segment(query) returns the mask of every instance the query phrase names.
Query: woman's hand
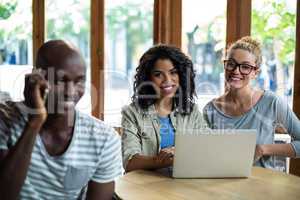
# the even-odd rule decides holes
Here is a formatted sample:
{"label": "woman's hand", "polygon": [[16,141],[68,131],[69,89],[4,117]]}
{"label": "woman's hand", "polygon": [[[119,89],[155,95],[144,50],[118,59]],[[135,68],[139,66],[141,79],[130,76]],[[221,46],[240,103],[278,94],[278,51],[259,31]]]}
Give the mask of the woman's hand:
{"label": "woman's hand", "polygon": [[163,152],[171,155],[174,156],[175,148],[176,147],[170,147],[166,148],[161,149],[160,153],[161,152]]}
{"label": "woman's hand", "polygon": [[264,154],[264,150],[263,145],[261,145],[257,144],[255,150],[254,162],[257,162]]}
{"label": "woman's hand", "polygon": [[162,149],[161,150],[158,154],[156,158],[156,161],[160,163],[166,167],[171,166],[173,164],[173,160],[175,149],[175,147],[171,147]]}

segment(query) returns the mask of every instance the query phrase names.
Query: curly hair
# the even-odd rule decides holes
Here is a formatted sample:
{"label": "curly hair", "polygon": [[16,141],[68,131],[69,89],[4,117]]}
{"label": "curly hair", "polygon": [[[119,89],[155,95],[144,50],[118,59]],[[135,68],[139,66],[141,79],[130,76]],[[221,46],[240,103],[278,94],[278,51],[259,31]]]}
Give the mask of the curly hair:
{"label": "curly hair", "polygon": [[153,69],[156,61],[160,59],[167,59],[171,61],[178,73],[179,77],[179,86],[173,99],[173,108],[176,108],[178,112],[184,115],[191,113],[194,103],[194,97],[196,96],[194,79],[195,77],[195,73],[192,62],[179,48],[172,46],[161,44],[160,45],[156,45],[146,51],[140,59],[138,67],[136,69],[136,73],[134,77],[134,93],[132,97],[132,102],[137,103],[139,107],[145,110],[151,105],[155,103],[158,98],[152,83],[150,80],[150,76]]}

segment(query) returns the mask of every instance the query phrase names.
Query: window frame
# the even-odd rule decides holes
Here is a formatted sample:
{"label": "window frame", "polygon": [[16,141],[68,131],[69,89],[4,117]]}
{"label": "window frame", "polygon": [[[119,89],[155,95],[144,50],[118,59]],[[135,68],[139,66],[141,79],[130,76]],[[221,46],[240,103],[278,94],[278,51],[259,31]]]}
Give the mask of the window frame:
{"label": "window frame", "polygon": [[[92,115],[98,118],[104,120],[104,58],[105,54],[104,47],[104,14],[105,0],[91,0],[91,50],[91,75]],[[154,44],[160,43],[171,44],[181,48],[182,10],[182,0],[154,0],[154,17],[153,38]],[[244,36],[251,34],[251,0],[227,0],[226,44],[226,46],[231,43]],[[33,32],[32,36],[33,48],[33,60],[35,63],[35,59],[38,48],[45,42],[45,0],[32,0],[33,20]],[[296,31],[296,40],[294,76],[293,110],[300,118],[300,0],[297,0]],[[290,172],[293,174],[300,176],[300,159],[291,159]]]}

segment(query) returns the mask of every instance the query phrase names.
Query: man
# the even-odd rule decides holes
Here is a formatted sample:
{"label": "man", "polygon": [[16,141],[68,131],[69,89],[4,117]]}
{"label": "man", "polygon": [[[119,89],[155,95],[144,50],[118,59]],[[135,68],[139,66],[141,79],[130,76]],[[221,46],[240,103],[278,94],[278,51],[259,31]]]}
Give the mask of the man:
{"label": "man", "polygon": [[13,199],[79,199],[83,190],[87,185],[86,199],[111,199],[114,191],[114,179],[122,174],[121,144],[120,138],[114,130],[105,125],[101,121],[75,110],[75,106],[84,93],[86,69],[83,59],[78,50],[61,40],[54,40],[45,43],[38,51],[36,66],[39,72],[35,72],[26,76],[24,94],[25,102],[11,102],[1,106],[0,115],[0,200]]}

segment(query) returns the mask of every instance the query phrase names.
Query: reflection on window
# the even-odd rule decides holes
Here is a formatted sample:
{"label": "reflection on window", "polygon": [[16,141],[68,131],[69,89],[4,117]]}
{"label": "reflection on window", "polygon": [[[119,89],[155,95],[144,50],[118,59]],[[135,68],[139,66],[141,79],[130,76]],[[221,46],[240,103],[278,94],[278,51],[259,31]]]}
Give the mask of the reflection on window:
{"label": "reflection on window", "polygon": [[104,119],[109,123],[116,126],[120,124],[121,117],[120,113],[123,106],[130,103],[132,93],[133,77],[140,57],[153,43],[152,36],[153,28],[153,0],[120,0],[110,1],[106,0],[105,3],[106,36],[105,37],[105,92],[105,111]]}
{"label": "reflection on window", "polygon": [[182,45],[183,49],[192,59],[196,72],[196,92],[197,90],[199,108],[202,109],[206,103],[214,97],[219,95],[223,92],[224,84],[222,60],[223,52],[225,46],[226,24],[226,0],[213,0],[202,2],[203,1],[183,0],[182,13],[183,18],[182,27]]}
{"label": "reflection on window", "polygon": [[270,90],[288,101],[291,106],[292,102],[292,94],[293,76],[295,53],[296,10],[296,0],[252,0],[252,25],[251,29],[252,31],[251,35],[262,43],[263,49],[263,62],[261,68],[261,72],[256,82],[257,86],[263,89]]}
{"label": "reflection on window", "polygon": [[1,0],[0,5],[0,91],[8,93],[13,100],[19,100],[23,99],[24,76],[26,73],[31,71],[32,65],[32,10],[31,6],[33,1],[23,0]]}
{"label": "reflection on window", "polygon": [[85,94],[77,105],[77,108],[82,111],[87,113],[91,113],[91,96],[90,89],[91,85],[90,72],[90,1],[84,0],[70,0],[66,1],[56,0],[47,0],[46,3],[46,14],[45,12],[47,29],[46,32],[46,40],[55,39],[60,39],[64,40],[69,41],[79,48],[85,60],[87,67],[86,87]]}

